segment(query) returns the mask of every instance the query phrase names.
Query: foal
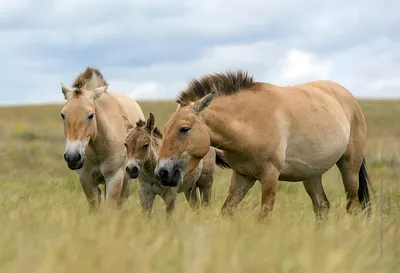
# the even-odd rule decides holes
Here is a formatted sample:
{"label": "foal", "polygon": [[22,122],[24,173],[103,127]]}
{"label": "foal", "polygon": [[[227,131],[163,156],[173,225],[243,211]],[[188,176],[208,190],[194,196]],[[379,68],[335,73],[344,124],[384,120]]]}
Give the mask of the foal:
{"label": "foal", "polygon": [[125,145],[127,149],[128,158],[127,173],[131,179],[139,178],[138,188],[142,209],[150,215],[156,195],[158,195],[165,201],[167,215],[171,214],[175,207],[175,201],[178,193],[184,192],[187,201],[193,210],[198,209],[200,202],[197,193],[197,188],[199,189],[202,206],[209,206],[215,168],[215,163],[222,168],[230,168],[228,164],[225,160],[222,152],[211,147],[203,159],[190,171],[175,185],[165,186],[160,183],[155,176],[154,171],[157,163],[160,146],[163,140],[163,135],[155,125],[155,117],[151,112],[146,122],[142,120],[138,121],[135,128],[130,121],[124,117],[127,134]]}

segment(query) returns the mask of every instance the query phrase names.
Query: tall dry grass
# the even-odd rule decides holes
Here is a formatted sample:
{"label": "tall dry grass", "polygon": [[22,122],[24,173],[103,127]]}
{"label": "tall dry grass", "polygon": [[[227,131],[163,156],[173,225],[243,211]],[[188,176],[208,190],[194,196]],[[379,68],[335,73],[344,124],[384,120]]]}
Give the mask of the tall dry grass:
{"label": "tall dry grass", "polygon": [[[212,199],[212,208],[193,214],[183,196],[179,196],[176,213],[169,222],[165,218],[165,207],[161,199],[156,200],[152,219],[146,219],[141,215],[136,185],[124,211],[112,211],[106,208],[94,214],[90,214],[76,174],[68,169],[63,161],[64,141],[59,111],[61,106],[0,107],[0,272],[119,272],[308,272],[400,272],[400,143],[400,101],[361,101],[368,122],[368,139],[366,153],[370,176],[376,191],[373,197],[373,213],[371,219],[367,220],[360,217],[350,217],[345,212],[345,195],[339,172],[334,168],[325,175],[323,183],[332,206],[329,221],[319,228],[315,225],[311,202],[301,183],[281,182],[271,223],[267,225],[256,223],[260,197],[260,185],[256,184],[242,203],[232,219],[223,219],[218,215],[230,182],[230,170],[217,169]],[[175,108],[172,102],[142,102],[142,106],[146,115],[151,111],[156,115],[157,123],[161,128]]]}

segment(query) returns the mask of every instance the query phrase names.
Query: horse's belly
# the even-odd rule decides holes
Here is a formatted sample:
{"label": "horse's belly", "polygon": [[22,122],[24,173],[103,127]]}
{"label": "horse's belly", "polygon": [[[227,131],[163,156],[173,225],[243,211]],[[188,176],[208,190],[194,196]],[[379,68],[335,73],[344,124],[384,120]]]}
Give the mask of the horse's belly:
{"label": "horse's belly", "polygon": [[324,161],[327,163],[323,165],[313,165],[300,159],[296,159],[292,158],[293,159],[286,160],[280,173],[279,180],[292,182],[303,181],[313,177],[321,175],[331,168],[337,161],[340,157],[339,155],[336,160]]}
{"label": "horse's belly", "polygon": [[346,150],[348,145],[348,134],[335,134],[334,136],[326,137],[322,139],[319,138],[315,139],[311,136],[303,140],[299,139],[287,147],[285,158],[280,175],[280,180],[289,181],[302,181],[323,174],[339,161]]}

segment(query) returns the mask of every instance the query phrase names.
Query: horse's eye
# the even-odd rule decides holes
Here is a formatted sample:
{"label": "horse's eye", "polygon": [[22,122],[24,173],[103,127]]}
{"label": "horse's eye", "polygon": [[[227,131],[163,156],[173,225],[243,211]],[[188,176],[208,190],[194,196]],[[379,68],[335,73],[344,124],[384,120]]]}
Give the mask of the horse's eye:
{"label": "horse's eye", "polygon": [[149,144],[149,143],[146,144],[142,146],[145,148],[146,148],[150,145]]}
{"label": "horse's eye", "polygon": [[124,145],[127,149],[128,148],[127,143],[124,143]]}
{"label": "horse's eye", "polygon": [[65,119],[65,116],[62,112],[61,115],[62,119]]}
{"label": "horse's eye", "polygon": [[192,128],[188,127],[184,126],[186,127],[181,127],[180,129],[180,133],[186,133]]}
{"label": "horse's eye", "polygon": [[92,120],[94,118],[94,114],[95,113],[91,114],[88,116],[88,120]]}

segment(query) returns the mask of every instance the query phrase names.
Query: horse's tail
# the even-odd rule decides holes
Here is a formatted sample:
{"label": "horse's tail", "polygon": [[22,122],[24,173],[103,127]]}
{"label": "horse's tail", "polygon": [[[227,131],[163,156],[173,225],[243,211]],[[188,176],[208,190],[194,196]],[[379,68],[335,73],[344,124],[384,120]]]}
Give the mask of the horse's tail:
{"label": "horse's tail", "polygon": [[216,155],[216,160],[215,162],[220,168],[224,169],[225,168],[231,168],[229,164],[226,160],[224,156],[224,155],[223,151],[219,150],[215,148],[214,148]]}
{"label": "horse's tail", "polygon": [[370,186],[372,190],[373,190],[371,186],[366,166],[365,158],[363,158],[363,160],[359,173],[359,181],[358,198],[362,207],[363,210],[367,210],[368,214],[369,214],[371,210],[370,197],[370,193],[368,188],[368,184]]}

